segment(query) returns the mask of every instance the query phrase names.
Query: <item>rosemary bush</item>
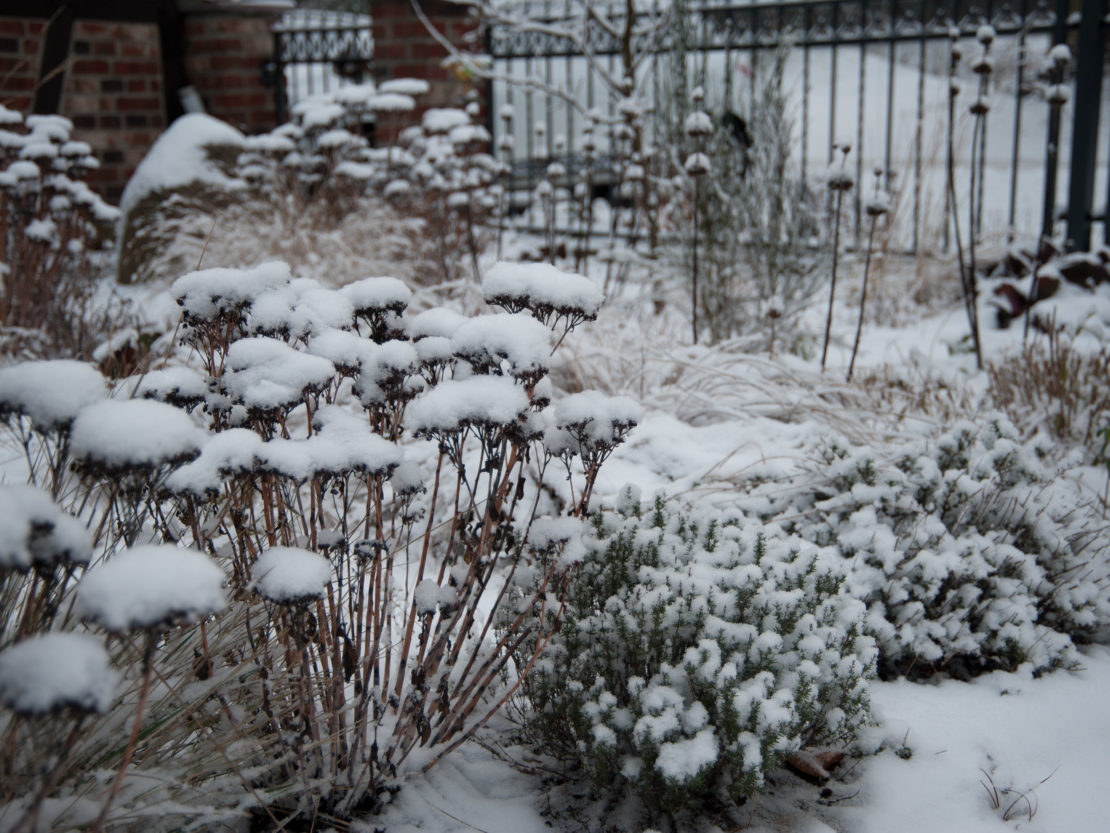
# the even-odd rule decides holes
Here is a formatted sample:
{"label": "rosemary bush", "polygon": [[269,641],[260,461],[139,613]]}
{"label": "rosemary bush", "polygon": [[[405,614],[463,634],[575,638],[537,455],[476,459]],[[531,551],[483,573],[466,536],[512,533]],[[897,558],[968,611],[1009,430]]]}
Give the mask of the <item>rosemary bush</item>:
{"label": "rosemary bush", "polygon": [[562,625],[526,683],[526,728],[551,751],[579,762],[596,787],[632,789],[652,810],[669,812],[703,805],[707,798],[741,799],[760,790],[768,773],[796,749],[849,742],[869,717],[867,685],[875,653],[871,638],[861,635],[862,605],[843,594],[844,569],[811,544],[741,516],[682,510],[660,498],[645,508],[629,488],[620,509],[591,516],[578,569],[567,577]]}

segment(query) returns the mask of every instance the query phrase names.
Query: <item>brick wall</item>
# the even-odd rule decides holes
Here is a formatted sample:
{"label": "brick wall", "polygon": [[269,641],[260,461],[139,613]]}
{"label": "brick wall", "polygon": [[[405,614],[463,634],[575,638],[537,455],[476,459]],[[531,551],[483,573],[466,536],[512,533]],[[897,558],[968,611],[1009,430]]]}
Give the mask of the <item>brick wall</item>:
{"label": "brick wall", "polygon": [[0,16],[0,103],[6,107],[28,113],[32,105],[34,88],[38,77],[45,23],[41,21]]}
{"label": "brick wall", "polygon": [[[101,168],[88,176],[89,183],[112,201],[117,200],[128,178],[167,124],[181,111],[177,90],[184,85],[194,85],[209,113],[247,132],[268,131],[278,123],[273,90],[262,85],[262,62],[273,55],[271,28],[275,10],[257,6],[241,9],[193,4],[184,12],[174,3],[158,3],[153,0],[127,0],[67,4],[59,0],[0,0],[0,104],[27,114],[37,107],[41,112],[56,111],[75,122],[73,138],[89,142],[101,162]],[[43,77],[43,63],[60,68]],[[54,78],[54,90],[47,90],[49,78]]]}
{"label": "brick wall", "polygon": [[[372,4],[375,76],[377,81],[399,78],[423,78],[431,84],[431,92],[417,101],[421,108],[444,107],[461,107],[466,103],[468,93],[477,89],[479,103],[485,106],[489,98],[485,93],[485,83],[457,77],[450,69],[441,65],[448,52],[427,30],[423,22],[417,19],[408,0],[385,0]],[[478,25],[470,15],[468,7],[443,0],[426,0],[420,5],[435,29],[448,40],[463,50],[480,47],[468,38]]]}
{"label": "brick wall", "polygon": [[262,78],[262,62],[273,54],[273,37],[271,33],[271,19],[268,15],[244,16],[225,14],[190,14],[184,21],[185,70],[189,83],[197,89],[209,114],[249,133],[271,130],[278,122],[273,89],[264,86]]}
{"label": "brick wall", "polygon": [[74,138],[90,142],[101,162],[101,168],[88,176],[88,182],[111,200],[116,200],[126,181],[165,126],[165,104],[158,27],[155,23],[119,23],[79,20],[74,23],[69,55],[72,62],[66,76],[59,111],[75,122]]}

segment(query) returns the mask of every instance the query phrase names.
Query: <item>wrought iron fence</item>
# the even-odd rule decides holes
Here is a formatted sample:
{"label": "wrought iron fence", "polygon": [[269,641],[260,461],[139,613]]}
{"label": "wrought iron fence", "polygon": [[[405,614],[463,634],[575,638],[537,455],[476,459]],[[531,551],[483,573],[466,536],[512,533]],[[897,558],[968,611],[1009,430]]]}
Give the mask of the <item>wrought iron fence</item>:
{"label": "wrought iron fence", "polygon": [[369,15],[318,10],[300,10],[286,13],[274,28],[274,71],[279,83],[275,84],[279,122],[289,118],[290,106],[316,94],[327,92],[348,83],[356,83],[372,78],[373,42]]}
{"label": "wrought iron fence", "polygon": [[[785,82],[794,95],[793,119],[802,178],[812,182],[832,159],[832,142],[843,138],[852,144],[858,183],[875,167],[900,197],[899,232],[902,245],[911,250],[944,242],[947,237],[945,155],[950,44],[959,43],[965,54],[964,73],[980,27],[988,22],[995,29],[993,103],[980,141],[987,171],[977,187],[986,190],[986,212],[977,219],[981,233],[989,237],[1040,232],[1047,198],[1049,231],[1057,224],[1055,148],[1072,168],[1068,233],[1080,241],[1092,218],[1091,195],[1107,181],[1105,160],[1096,166],[1094,150],[1098,127],[1099,79],[1078,79],[1072,119],[1052,119],[1039,69],[1052,45],[1076,40],[1082,21],[1101,38],[1104,15],[1090,10],[1101,0],[1083,0],[1083,16],[1072,14],[1068,0],[923,0],[813,0],[734,2],[659,0],[637,3],[628,40],[622,14],[606,18],[578,0],[543,0],[515,4],[517,22],[501,21],[490,27],[486,43],[495,67],[491,115],[506,103],[513,106],[514,160],[576,154],[590,109],[613,121],[622,95],[621,76],[630,56],[638,60],[632,85],[661,115],[676,87],[664,75],[668,57],[684,46],[688,77],[705,87],[710,108],[743,111],[744,101],[783,43],[790,46]],[[964,94],[957,107],[955,166],[960,184],[970,156],[970,95]],[[857,234],[862,213],[863,188],[856,188],[854,209]],[[1086,182],[1086,201],[1074,192],[1077,181]],[[505,122],[490,118],[494,132],[505,131]]]}
{"label": "wrought iron fence", "polygon": [[[496,143],[507,124],[496,117],[503,104],[513,104],[514,169],[535,172],[549,159],[579,155],[589,112],[613,122],[624,93],[623,69],[630,57],[636,61],[632,85],[661,117],[676,88],[668,73],[679,45],[686,49],[688,77],[707,88],[710,108],[740,111],[784,43],[791,49],[785,74],[795,107],[783,117],[793,120],[802,179],[815,184],[832,157],[833,140],[851,142],[858,183],[873,168],[881,168],[898,197],[897,236],[905,249],[947,244],[948,227],[945,178],[949,47],[955,41],[965,53],[963,76],[980,26],[990,22],[996,32],[992,107],[978,142],[987,165],[978,187],[986,192],[978,227],[986,238],[1056,231],[1059,219],[1067,218],[1067,236],[1083,248],[1092,222],[1102,222],[1106,212],[1091,209],[1095,194],[1110,194],[1106,155],[1097,153],[1110,109],[1100,107],[1107,0],[762,0],[636,0],[628,39],[622,15],[625,1],[525,0],[511,5],[515,21],[488,24],[486,47],[495,67],[488,112]],[[314,12],[287,14],[273,34],[281,117],[287,117],[289,103],[371,75],[373,48],[368,15]],[[1042,92],[1048,85],[1040,70],[1050,47],[1061,42],[1082,47],[1067,81],[1075,96],[1056,119]],[[958,102],[954,159],[959,188],[966,189],[971,120],[966,93]],[[858,187],[853,201],[857,234],[865,195]],[[1056,194],[1066,195],[1066,211],[1057,203]]]}

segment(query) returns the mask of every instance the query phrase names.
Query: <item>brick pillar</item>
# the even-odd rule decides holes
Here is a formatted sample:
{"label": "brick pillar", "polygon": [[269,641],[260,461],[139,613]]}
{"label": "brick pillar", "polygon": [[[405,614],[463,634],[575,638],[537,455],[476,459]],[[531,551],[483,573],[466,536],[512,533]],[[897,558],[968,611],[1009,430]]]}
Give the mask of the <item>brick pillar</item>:
{"label": "brick pillar", "polygon": [[9,108],[25,113],[31,110],[35,87],[39,73],[45,26],[44,21],[17,17],[0,16],[0,103]]}
{"label": "brick pillar", "polygon": [[[460,77],[442,64],[448,53],[416,15],[408,0],[386,0],[372,4],[375,76],[378,82],[396,78],[419,78],[429,82],[432,90],[416,102],[421,110],[438,107],[461,107],[466,104],[468,94],[475,90],[484,111],[488,106],[488,82]],[[421,8],[435,29],[461,51],[474,51],[482,45],[473,38],[477,25],[468,6],[443,0],[421,0]]]}
{"label": "brick pillar", "polygon": [[165,126],[164,94],[157,24],[76,20],[73,25],[70,55],[73,61],[70,71],[66,73],[59,111],[75,122],[74,138],[89,142],[102,165],[87,176],[88,182],[112,201],[117,201],[125,183]]}
{"label": "brick pillar", "polygon": [[274,55],[272,29],[274,14],[267,11],[251,14],[247,6],[238,11],[190,12],[184,16],[183,28],[186,81],[199,92],[207,113],[247,133],[267,132],[278,124],[274,90],[263,83],[262,65]]}

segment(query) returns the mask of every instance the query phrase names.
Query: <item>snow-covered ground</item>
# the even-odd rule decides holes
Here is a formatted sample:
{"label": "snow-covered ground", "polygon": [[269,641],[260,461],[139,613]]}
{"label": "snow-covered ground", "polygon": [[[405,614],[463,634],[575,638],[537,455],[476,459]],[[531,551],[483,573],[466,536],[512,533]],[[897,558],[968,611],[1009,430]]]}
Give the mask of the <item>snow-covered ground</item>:
{"label": "snow-covered ground", "polygon": [[[1085,654],[1085,669],[1077,673],[1057,673],[1037,680],[1022,674],[995,673],[970,682],[913,683],[902,681],[872,684],[872,696],[882,724],[872,732],[888,749],[853,763],[843,782],[831,784],[829,794],[786,771],[775,776],[769,793],[752,801],[750,833],[931,833],[947,830],[963,833],[997,833],[1001,831],[1096,833],[1105,828],[1105,798],[1102,789],[1110,770],[1105,747],[1110,738],[1110,714],[1101,695],[1110,685],[1110,648],[1093,646]],[[392,833],[468,833],[609,830],[603,809],[593,806],[585,790],[553,786],[538,775],[526,774],[479,744],[469,744],[426,774],[411,774],[383,816],[368,822],[366,830],[385,829]],[[501,752],[534,769],[543,761],[518,746]],[[998,792],[998,808],[990,794]]]}

